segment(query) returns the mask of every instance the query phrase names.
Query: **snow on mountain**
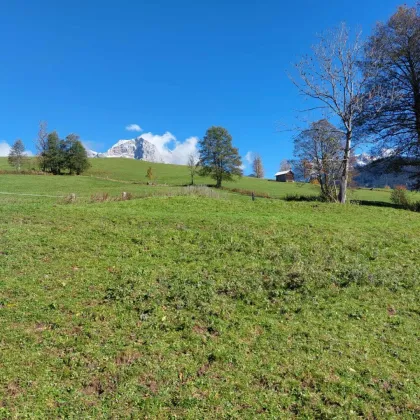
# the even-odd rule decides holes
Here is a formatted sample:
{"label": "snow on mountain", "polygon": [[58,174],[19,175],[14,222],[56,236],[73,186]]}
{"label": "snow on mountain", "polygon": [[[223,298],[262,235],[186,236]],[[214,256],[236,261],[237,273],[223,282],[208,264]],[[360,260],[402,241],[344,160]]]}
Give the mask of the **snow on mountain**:
{"label": "snow on mountain", "polygon": [[356,161],[355,167],[356,166],[361,166],[359,167],[365,166],[374,161],[380,159],[386,158],[391,156],[395,153],[393,149],[383,149],[380,155],[376,156],[370,155],[366,153],[362,153],[358,155],[355,155]]}
{"label": "snow on mountain", "polygon": [[93,158],[98,157],[98,153],[92,150],[88,149],[86,149],[88,159],[89,158]]}
{"label": "snow on mountain", "polygon": [[115,157],[134,158],[136,147],[136,143],[135,139],[132,139],[128,140],[120,140],[115,144],[105,153],[107,157]]}
{"label": "snow on mountain", "polygon": [[364,166],[368,164],[374,160],[374,157],[366,153],[362,153],[358,155],[355,155],[356,161],[356,166]]}
{"label": "snow on mountain", "polygon": [[120,140],[104,153],[98,153],[87,149],[88,157],[99,157],[122,158],[126,158],[142,160],[150,162],[158,162],[167,163],[159,153],[155,145],[139,136],[139,137],[132,139],[124,139]]}

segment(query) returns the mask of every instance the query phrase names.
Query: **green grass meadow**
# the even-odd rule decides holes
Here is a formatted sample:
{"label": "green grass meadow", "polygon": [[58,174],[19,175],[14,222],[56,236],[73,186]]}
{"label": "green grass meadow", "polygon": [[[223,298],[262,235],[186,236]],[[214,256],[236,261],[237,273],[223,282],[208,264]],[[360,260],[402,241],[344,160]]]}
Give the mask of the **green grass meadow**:
{"label": "green grass meadow", "polygon": [[[34,188],[37,192],[50,190],[59,194],[65,194],[75,193],[82,196],[106,191],[110,194],[120,194],[123,190],[135,194],[143,194],[148,181],[146,177],[147,169],[151,166],[155,177],[153,183],[160,187],[168,186],[169,187],[189,185],[191,181],[187,166],[154,163],[122,158],[90,159],[91,167],[84,175],[76,178],[66,176],[54,177],[44,180],[46,176],[40,175],[39,179],[34,176],[31,181],[20,184],[13,177],[8,180],[4,176],[0,185],[0,191],[17,188],[19,192],[24,192],[28,185]],[[319,194],[319,188],[313,185],[301,183],[281,183],[273,181],[274,177],[266,173],[267,179],[259,179],[245,176],[232,182],[224,182],[223,186],[229,189],[241,189],[266,194],[272,198],[283,198],[288,195],[298,195],[315,196]],[[391,190],[381,189],[370,190],[370,189],[357,188],[348,190],[349,200],[360,200],[390,203]],[[211,178],[195,176],[195,183],[201,185],[211,185],[215,183]],[[0,170],[11,171],[6,158],[0,158]],[[420,200],[420,193],[408,193],[413,200]],[[35,159],[30,159],[27,168],[36,167]],[[51,178],[60,178],[52,181]]]}
{"label": "green grass meadow", "polygon": [[[147,162],[118,159],[96,159],[85,177],[0,174],[0,196],[0,419],[89,418],[209,419],[218,418],[329,418],[412,419],[420,417],[419,287],[420,271],[420,214],[386,207],[279,201],[287,194],[318,194],[315,186],[277,183],[245,177],[226,186],[268,193],[273,199],[252,200],[247,196],[204,188],[188,194],[182,186],[189,183],[186,167],[152,164],[159,186],[146,186]],[[389,201],[389,191],[356,190],[360,200]],[[90,196],[104,192],[117,198],[124,190],[134,195],[131,201],[94,201]],[[68,203],[62,197],[76,192],[76,202]],[[1,158],[0,169],[7,169]],[[212,183],[198,178],[197,183]]]}

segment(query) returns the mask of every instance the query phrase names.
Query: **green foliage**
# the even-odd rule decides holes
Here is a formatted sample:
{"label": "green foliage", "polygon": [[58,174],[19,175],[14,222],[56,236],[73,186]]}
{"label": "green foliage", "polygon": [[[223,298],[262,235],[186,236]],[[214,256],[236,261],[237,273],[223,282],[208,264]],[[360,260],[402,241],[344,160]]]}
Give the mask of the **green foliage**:
{"label": "green foliage", "polygon": [[146,175],[146,178],[150,181],[152,181],[154,179],[154,175],[152,167],[148,167]]}
{"label": "green foliage", "polygon": [[42,162],[47,171],[51,172],[55,175],[60,174],[62,169],[63,169],[64,163],[63,145],[59,138],[58,133],[55,131],[49,133],[47,137],[46,147],[43,153],[43,157]]}
{"label": "green foliage", "polygon": [[71,174],[75,173],[79,175],[87,170],[90,166],[86,150],[79,139],[79,135],[71,134],[66,137],[66,148],[65,165]]}
{"label": "green foliage", "polygon": [[199,173],[203,176],[210,176],[216,180],[216,187],[221,187],[223,180],[233,180],[233,175],[242,176],[242,172],[241,167],[242,163],[237,148],[232,147],[232,138],[228,131],[222,127],[217,127],[213,126],[207,130],[206,134],[199,144],[200,162],[201,169]]}
{"label": "green foliage", "polygon": [[407,190],[405,186],[397,186],[392,190],[391,194],[391,198],[390,198],[392,203],[406,207],[409,205],[409,200],[407,194]]}
{"label": "green foliage", "polygon": [[56,131],[48,134],[44,151],[40,152],[39,161],[41,167],[55,175],[60,174],[63,170],[68,170],[70,174],[75,174],[79,175],[87,170],[90,166],[86,151],[80,140],[78,135],[74,134],[68,135],[64,140],[60,140]]}
{"label": "green foliage", "polygon": [[23,140],[18,139],[13,145],[9,153],[8,159],[8,163],[12,166],[18,171],[19,171],[23,168],[22,167],[26,160],[25,149],[25,147],[22,141]]}

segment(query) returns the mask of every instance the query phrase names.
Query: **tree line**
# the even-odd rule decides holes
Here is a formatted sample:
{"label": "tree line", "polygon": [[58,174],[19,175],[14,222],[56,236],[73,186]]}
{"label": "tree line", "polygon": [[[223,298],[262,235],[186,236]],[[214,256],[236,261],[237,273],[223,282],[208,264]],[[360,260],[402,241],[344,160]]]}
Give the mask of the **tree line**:
{"label": "tree line", "polygon": [[[413,189],[420,189],[420,2],[416,7],[400,6],[387,22],[377,24],[372,33],[365,41],[359,32],[353,34],[345,24],[324,33],[310,55],[303,57],[295,66],[297,77],[291,77],[299,92],[314,102],[314,109],[320,109],[325,116],[301,129],[294,139],[294,162],[282,161],[280,171],[290,170],[292,163],[295,171],[305,180],[314,179],[320,184],[322,196],[329,201],[346,202],[348,186],[354,174],[355,158],[355,149],[363,145],[371,145],[373,154],[379,155],[387,150],[387,171],[400,171],[410,166],[410,177]],[[222,181],[242,172],[240,159],[237,153],[231,153],[231,136],[220,127],[212,127],[200,143],[199,170],[193,158],[189,163],[192,181],[195,174],[212,175],[218,187]],[[259,178],[265,177],[261,157],[256,154],[253,158],[253,174]]]}
{"label": "tree line", "polygon": [[392,154],[388,170],[400,171],[408,165],[415,168],[411,177],[413,189],[420,189],[420,5],[416,7],[400,6],[394,15],[385,23],[378,23],[369,38],[363,42],[360,33],[352,34],[345,24],[324,33],[310,56],[303,57],[296,65],[297,78],[291,78],[301,94],[314,101],[316,109],[320,109],[329,117],[338,122],[338,126],[333,125],[326,117],[301,130],[294,140],[296,165],[302,173],[316,178],[321,186],[322,193],[327,200],[345,203],[355,148],[363,144],[371,144],[374,153],[379,154],[385,149]]}
{"label": "tree line", "polygon": [[[86,150],[77,134],[70,134],[61,140],[56,130],[48,133],[46,122],[41,121],[36,142],[37,156],[37,163],[41,171],[51,173],[55,175],[59,175],[65,172],[72,174],[80,175],[90,167]],[[27,159],[23,142],[19,139],[13,144],[8,157],[8,161],[11,166],[15,167],[16,170],[20,171]]]}

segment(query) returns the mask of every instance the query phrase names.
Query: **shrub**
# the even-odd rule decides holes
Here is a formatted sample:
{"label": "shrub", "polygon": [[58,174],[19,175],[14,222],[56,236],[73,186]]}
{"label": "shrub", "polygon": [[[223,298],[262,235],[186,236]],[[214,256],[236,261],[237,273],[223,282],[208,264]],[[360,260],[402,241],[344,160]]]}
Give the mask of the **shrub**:
{"label": "shrub", "polygon": [[420,212],[420,201],[418,201],[416,202],[410,203],[409,208],[412,211],[416,212]]}
{"label": "shrub", "polygon": [[307,195],[291,194],[287,194],[283,199],[286,201],[295,201],[312,202],[317,201],[315,202],[320,202],[324,201],[324,199],[321,195],[315,196],[317,195]]}
{"label": "shrub", "polygon": [[310,184],[315,185],[320,185],[320,183],[318,179],[314,178],[312,178],[309,182]]}
{"label": "shrub", "polygon": [[76,194],[72,193],[73,194],[70,194],[63,199],[64,204],[70,204],[75,202],[76,200]]}
{"label": "shrub", "polygon": [[95,194],[91,195],[90,201],[93,202],[101,202],[108,201],[109,199],[109,194],[107,193],[97,193],[99,194]]}
{"label": "shrub", "polygon": [[391,194],[390,198],[392,203],[406,207],[410,206],[409,205],[409,201],[407,195],[407,189],[404,185],[399,185],[394,188]]}
{"label": "shrub", "polygon": [[130,192],[123,192],[121,195],[120,200],[123,201],[130,200],[134,197],[133,196]]}
{"label": "shrub", "polygon": [[146,177],[150,182],[155,178],[152,167],[149,167],[146,174]]}
{"label": "shrub", "polygon": [[388,185],[386,185],[385,184],[384,189],[390,190],[392,188]]}

